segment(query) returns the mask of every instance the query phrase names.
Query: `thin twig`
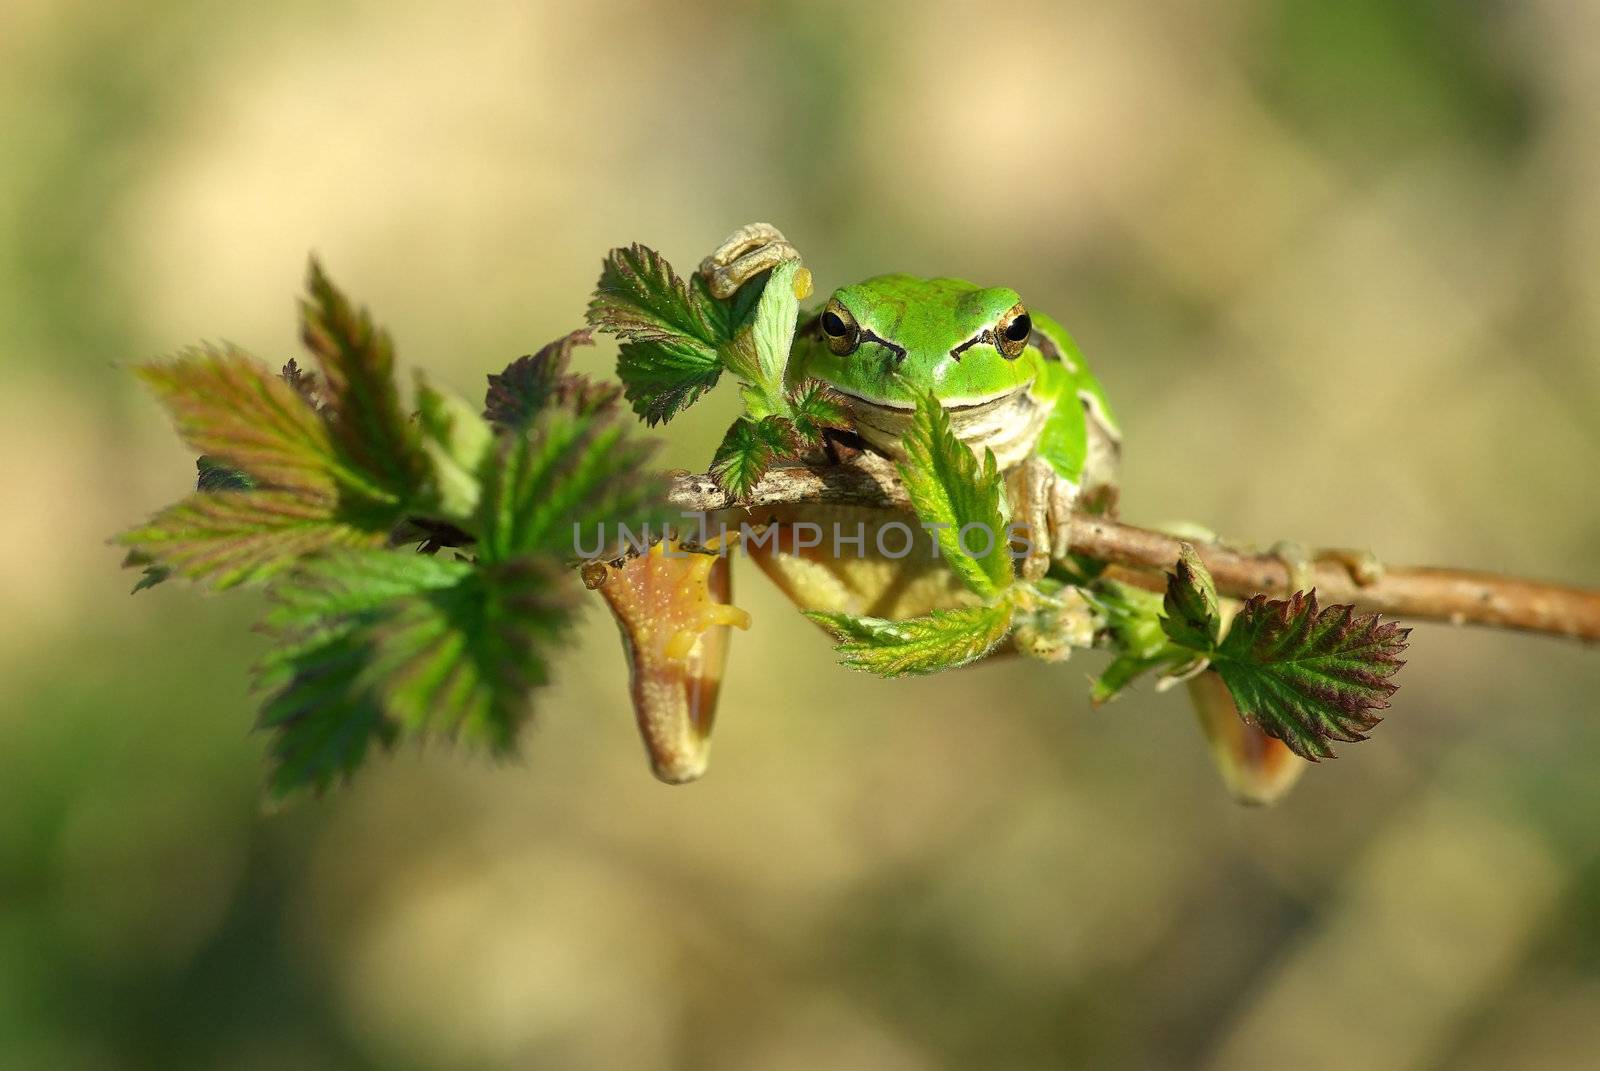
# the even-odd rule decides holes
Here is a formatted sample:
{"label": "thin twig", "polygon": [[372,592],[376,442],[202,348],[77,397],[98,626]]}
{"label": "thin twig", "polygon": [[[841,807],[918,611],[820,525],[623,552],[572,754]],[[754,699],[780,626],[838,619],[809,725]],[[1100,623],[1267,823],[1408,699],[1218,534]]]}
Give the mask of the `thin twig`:
{"label": "thin twig", "polygon": [[[1347,603],[1399,617],[1494,627],[1600,642],[1600,590],[1473,571],[1430,567],[1386,566],[1381,575],[1364,584],[1345,563],[1319,560],[1306,573],[1325,603]],[[877,455],[865,454],[836,465],[792,464],[775,467],[761,479],[744,505],[748,508],[814,503],[909,509],[909,502],[891,464]],[[1178,559],[1182,539],[1090,514],[1074,513],[1069,541],[1071,551],[1117,567],[1118,577],[1154,588]],[[1255,594],[1287,595],[1292,589],[1293,573],[1283,560],[1271,554],[1253,553],[1218,544],[1200,544],[1196,548],[1222,594],[1243,599]],[[706,475],[674,475],[670,496],[673,505],[685,511],[708,512],[739,505]]]}

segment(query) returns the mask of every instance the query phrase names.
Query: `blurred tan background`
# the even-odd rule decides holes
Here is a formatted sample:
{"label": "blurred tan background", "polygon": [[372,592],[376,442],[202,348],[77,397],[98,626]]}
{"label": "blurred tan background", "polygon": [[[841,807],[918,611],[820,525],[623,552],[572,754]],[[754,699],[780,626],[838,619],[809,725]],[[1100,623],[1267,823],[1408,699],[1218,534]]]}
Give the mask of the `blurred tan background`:
{"label": "blurred tan background", "polygon": [[[223,337],[277,362],[295,352],[293,305],[309,249],[395,332],[403,359],[475,397],[486,373],[577,324],[605,249],[641,239],[687,268],[737,223],[767,218],[800,245],[823,287],[895,269],[1009,284],[1073,328],[1119,409],[1128,438],[1124,512],[1135,521],[1197,520],[1240,538],[1370,546],[1389,559],[1475,566],[1600,584],[1600,8],[1570,3],[953,4],[210,4],[6,1],[0,8],[0,606],[0,1066],[8,1068],[1334,1068],[1571,1069],[1600,1061],[1600,652],[1551,641],[1421,627],[1389,720],[1270,812],[1241,811],[1225,798],[1182,699],[1142,691],[1097,713],[1083,699],[1096,656],[1060,668],[1014,665],[891,685],[850,674],[751,569],[737,592],[757,626],[737,639],[710,776],[689,789],[653,783],[630,721],[616,636],[597,606],[515,765],[432,749],[376,762],[346,791],[269,816],[259,810],[263,741],[251,736],[254,595],[207,599],[174,583],[133,599],[106,538],[189,487],[193,463],[120,365]],[[700,467],[737,402],[721,392],[672,426],[671,463]]]}

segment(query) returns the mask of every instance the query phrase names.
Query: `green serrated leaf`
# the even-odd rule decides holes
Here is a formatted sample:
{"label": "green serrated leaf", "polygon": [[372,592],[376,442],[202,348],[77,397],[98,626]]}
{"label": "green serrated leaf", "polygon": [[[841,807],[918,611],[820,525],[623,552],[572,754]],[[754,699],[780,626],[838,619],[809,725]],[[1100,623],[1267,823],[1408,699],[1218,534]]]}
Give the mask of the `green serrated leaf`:
{"label": "green serrated leaf", "polygon": [[1375,712],[1385,708],[1398,686],[1389,679],[1405,664],[1401,658],[1410,630],[1372,614],[1357,616],[1351,606],[1337,605],[1319,609],[1315,594],[1296,593],[1287,600],[1250,599],[1235,617],[1228,632],[1212,656],[1212,665],[1229,689],[1244,720],[1279,739],[1304,758],[1315,760],[1334,756],[1329,741],[1359,742],[1381,719]]}
{"label": "green serrated leaf", "polygon": [[[336,552],[304,564],[276,580],[267,591],[270,607],[262,625],[281,642],[277,655],[285,649],[281,643],[291,638],[321,640],[362,623],[365,615],[400,597],[454,586],[473,570],[470,562],[397,550]],[[275,665],[270,655],[264,665]]]}
{"label": "green serrated leaf", "polygon": [[257,665],[259,685],[273,692],[263,706],[259,725],[274,732],[272,794],[281,796],[301,788],[320,790],[352,773],[374,743],[389,745],[401,732],[473,741],[500,753],[509,749],[529,711],[532,691],[548,679],[546,652],[568,632],[573,614],[571,575],[530,558],[480,570],[465,562],[381,550],[338,554],[306,564],[271,590],[274,606],[266,625],[280,645]]}
{"label": "green serrated leaf", "polygon": [[613,249],[607,256],[587,313],[590,325],[630,341],[672,343],[692,340],[714,355],[714,348],[723,338],[718,313],[707,294],[697,288],[691,288],[659,253],[638,243]]}
{"label": "green serrated leaf", "polygon": [[[384,716],[379,696],[362,681],[371,656],[363,637],[347,631],[329,638],[326,643],[301,649],[280,662],[282,682],[263,705],[257,727],[273,732],[267,794],[278,801],[305,789],[318,794],[337,783],[347,780],[363,763],[372,747],[392,748],[400,728]],[[260,678],[269,687],[281,677],[264,672]]]}
{"label": "green serrated leaf", "polygon": [[614,384],[592,382],[585,377],[567,371],[572,352],[577,346],[592,344],[592,332],[580,329],[546,345],[535,354],[520,357],[499,374],[489,374],[484,417],[493,423],[507,427],[519,427],[528,424],[548,405],[563,405],[579,413],[595,413],[609,410],[622,390]]}
{"label": "green serrated leaf", "polygon": [[246,474],[264,487],[330,497],[343,470],[325,422],[294,388],[253,358],[234,348],[201,347],[181,353],[176,359],[145,364],[134,370],[168,411],[182,440],[204,457],[200,473],[204,480],[208,469]]}
{"label": "green serrated leaf", "polygon": [[848,667],[887,677],[927,674],[968,664],[986,655],[1005,639],[1012,621],[1013,606],[1009,599],[990,604],[933,611],[926,615],[898,621],[808,610],[806,616],[826,628],[839,642],[835,650],[844,655],[841,662]]}
{"label": "green serrated leaf", "polygon": [[771,270],[749,328],[757,361],[754,380],[776,393],[781,389],[794,338],[798,314],[798,298],[795,291],[795,276],[802,266],[798,260],[790,260],[780,264]]}
{"label": "green serrated leaf", "polygon": [[687,284],[658,252],[637,244],[612,250],[607,257],[587,314],[590,325],[623,339],[616,371],[634,411],[652,426],[669,420],[716,383],[724,366],[717,349],[731,339],[733,308],[712,299],[700,279]]}
{"label": "green serrated leaf", "polygon": [[574,540],[581,534],[587,540],[597,528],[613,532],[620,523],[637,532],[644,524],[665,520],[664,484],[646,468],[655,443],[632,437],[620,422],[603,415],[579,415],[563,409],[550,409],[527,431],[505,438],[487,460],[481,480],[484,489],[476,522],[479,554],[485,562],[502,562],[533,551],[563,558],[577,557]]}
{"label": "green serrated leaf", "polygon": [[933,528],[941,553],[970,589],[986,599],[992,599],[1011,585],[1014,575],[1001,507],[1003,488],[992,451],[986,450],[981,464],[970,449],[953,435],[947,414],[930,392],[920,396],[914,420],[903,441],[906,458],[897,467],[919,520]]}
{"label": "green serrated leaf", "polygon": [[394,373],[394,349],[387,332],[375,326],[366,310],[356,308],[329,280],[314,258],[308,269],[308,299],[301,301],[302,340],[320,363],[328,425],[354,489],[378,503],[402,504],[420,489],[428,473],[428,465],[417,439],[416,430],[401,404]]}
{"label": "green serrated leaf", "polygon": [[334,501],[285,491],[221,491],[195,493],[155,515],[148,523],[117,536],[118,542],[133,549],[138,556],[131,564],[152,563],[184,577],[207,581],[218,590],[264,579],[292,564],[297,558],[329,548],[374,545],[383,542],[384,532],[347,523],[336,515]]}
{"label": "green serrated leaf", "polygon": [[1222,628],[1221,608],[1213,579],[1191,544],[1182,542],[1179,558],[1173,572],[1169,574],[1163,608],[1162,628],[1173,642],[1192,651],[1208,654],[1216,647]]}
{"label": "green serrated leaf", "polygon": [[571,572],[527,556],[471,574],[458,585],[400,602],[374,629],[374,675],[383,682],[385,711],[407,730],[451,738],[462,737],[502,753],[513,748],[517,732],[530,713],[533,690],[549,682],[548,650],[566,633],[575,610]]}
{"label": "green serrated leaf", "polygon": [[616,372],[624,387],[625,396],[636,414],[650,426],[667,422],[716,384],[722,372],[722,363],[714,350],[696,345],[660,342],[626,342],[620,347]]}
{"label": "green serrated leaf", "polygon": [[788,405],[796,430],[804,439],[814,442],[820,439],[826,429],[847,429],[850,425],[849,416],[832,388],[818,380],[808,379],[796,385],[788,394]]}
{"label": "green serrated leaf", "polygon": [[[198,491],[245,491],[255,487],[255,481],[249,474],[220,463],[208,456],[202,454],[196,461],[197,475],[196,486]],[[164,565],[156,564],[150,555],[138,549],[129,550],[122,564],[123,568],[142,568],[142,574],[130,592],[134,594],[155,587],[171,578],[174,570]]]}
{"label": "green serrated leaf", "polygon": [[435,391],[419,378],[417,396],[421,446],[431,465],[431,474],[419,499],[428,513],[456,522],[465,522],[474,515],[480,495],[479,473],[494,443],[494,431],[474,408],[458,398]]}
{"label": "green serrated leaf", "polygon": [[163,583],[171,577],[172,571],[164,566],[154,564],[148,556],[137,550],[130,550],[122,563],[123,568],[142,567],[142,575],[131,590],[130,594],[135,594]]}
{"label": "green serrated leaf", "polygon": [[731,425],[715,453],[709,471],[714,480],[737,499],[744,500],[775,459],[790,454],[794,444],[793,424],[784,417],[769,416],[756,420],[742,416]]}

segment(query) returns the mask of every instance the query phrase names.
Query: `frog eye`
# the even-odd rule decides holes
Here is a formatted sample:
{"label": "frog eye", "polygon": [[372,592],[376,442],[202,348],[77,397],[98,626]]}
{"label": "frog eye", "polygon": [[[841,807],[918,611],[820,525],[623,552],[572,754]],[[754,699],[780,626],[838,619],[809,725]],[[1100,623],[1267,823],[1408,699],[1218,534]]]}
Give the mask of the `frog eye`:
{"label": "frog eye", "polygon": [[820,319],[821,329],[830,351],[836,355],[843,356],[850,354],[859,346],[861,334],[860,329],[853,316],[836,298],[829,301]]}
{"label": "frog eye", "polygon": [[1019,303],[1002,315],[995,325],[994,332],[995,346],[1005,358],[1014,359],[1020,356],[1025,349],[1032,332],[1032,323],[1031,318],[1023,305]]}

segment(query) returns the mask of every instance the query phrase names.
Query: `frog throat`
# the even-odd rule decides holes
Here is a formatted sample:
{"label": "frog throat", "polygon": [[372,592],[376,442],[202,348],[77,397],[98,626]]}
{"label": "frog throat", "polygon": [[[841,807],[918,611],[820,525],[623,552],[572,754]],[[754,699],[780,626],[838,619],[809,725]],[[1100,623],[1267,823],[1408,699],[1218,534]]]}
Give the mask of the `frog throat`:
{"label": "frog throat", "polygon": [[[998,467],[1003,470],[1020,463],[1033,451],[1050,410],[1034,398],[1026,384],[979,400],[945,407],[952,431],[959,440],[980,451],[986,448],[994,452]],[[887,402],[856,395],[835,386],[832,390],[848,410],[857,434],[877,451],[896,459],[904,458],[903,438],[912,425],[916,410],[914,405]]]}

